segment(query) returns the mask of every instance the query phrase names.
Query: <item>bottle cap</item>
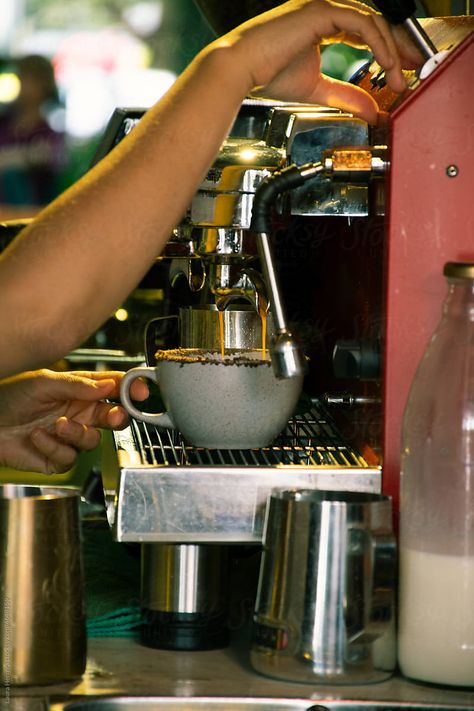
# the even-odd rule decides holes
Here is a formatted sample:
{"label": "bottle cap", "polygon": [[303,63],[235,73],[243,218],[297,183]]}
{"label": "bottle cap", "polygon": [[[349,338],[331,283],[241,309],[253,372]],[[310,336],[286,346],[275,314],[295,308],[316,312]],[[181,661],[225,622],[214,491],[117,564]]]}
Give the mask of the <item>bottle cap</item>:
{"label": "bottle cap", "polygon": [[455,278],[474,279],[474,262],[447,262],[444,267],[443,273],[445,277]]}

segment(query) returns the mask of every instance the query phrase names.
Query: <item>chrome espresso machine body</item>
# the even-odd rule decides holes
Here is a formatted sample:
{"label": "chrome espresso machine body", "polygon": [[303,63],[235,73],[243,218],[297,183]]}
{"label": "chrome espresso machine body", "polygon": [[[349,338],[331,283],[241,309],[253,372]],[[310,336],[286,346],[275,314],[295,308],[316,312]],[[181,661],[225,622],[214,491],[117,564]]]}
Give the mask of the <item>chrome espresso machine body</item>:
{"label": "chrome espresso machine body", "polygon": [[[260,549],[267,498],[273,489],[317,488],[383,492],[398,500],[400,422],[407,392],[418,361],[437,320],[443,295],[442,266],[446,260],[473,260],[472,215],[468,197],[474,183],[472,128],[474,120],[470,86],[474,52],[472,17],[429,20],[423,25],[444,56],[425,70],[424,78],[411,74],[406,95],[396,98],[386,87],[379,66],[370,63],[358,79],[387,113],[375,128],[341,111],[313,106],[298,106],[246,100],[231,132],[161,259],[169,261],[169,276],[185,308],[233,309],[250,308],[264,314],[269,304],[275,345],[279,335],[309,359],[304,399],[278,440],[264,450],[222,451],[189,447],[180,435],[134,422],[131,428],[115,434],[118,468],[117,488],[108,493],[108,516],[117,540],[143,543],[142,604],[148,615],[144,643],[184,649],[224,644],[228,596],[228,550]],[[254,216],[260,189],[292,163],[299,167],[297,178],[275,191],[263,211],[265,220],[255,228]],[[150,339],[146,347],[151,362],[154,343]],[[266,237],[270,255],[261,249]]]}

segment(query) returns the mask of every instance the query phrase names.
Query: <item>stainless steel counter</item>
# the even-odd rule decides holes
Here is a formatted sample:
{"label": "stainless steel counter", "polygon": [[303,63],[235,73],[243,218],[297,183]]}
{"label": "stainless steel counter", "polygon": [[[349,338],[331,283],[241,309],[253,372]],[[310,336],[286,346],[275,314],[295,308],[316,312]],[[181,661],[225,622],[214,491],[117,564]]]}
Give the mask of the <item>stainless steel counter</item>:
{"label": "stainless steel counter", "polygon": [[88,665],[83,678],[75,682],[53,686],[3,689],[0,701],[0,709],[7,711],[27,710],[42,711],[48,708],[48,701],[77,700],[82,696],[131,695],[193,697],[197,696],[262,697],[320,700],[327,699],[343,699],[393,701],[436,704],[452,704],[474,709],[474,691],[458,690],[415,683],[396,676],[389,680],[378,684],[358,686],[321,686],[309,684],[280,682],[260,676],[252,670],[249,664],[246,640],[241,639],[229,648],[215,651],[185,652],[174,652],[150,649],[133,640],[125,638],[96,638],[89,641]]}

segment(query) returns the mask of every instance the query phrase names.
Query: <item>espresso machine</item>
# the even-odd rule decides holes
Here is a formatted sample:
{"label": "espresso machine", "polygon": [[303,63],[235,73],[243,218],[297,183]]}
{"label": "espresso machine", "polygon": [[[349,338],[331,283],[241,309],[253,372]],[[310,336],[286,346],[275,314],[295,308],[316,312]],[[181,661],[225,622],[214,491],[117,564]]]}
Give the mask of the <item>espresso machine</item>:
{"label": "espresso machine", "polygon": [[[244,549],[259,550],[267,495],[276,487],[330,487],[374,491],[380,489],[380,468],[369,464],[349,444],[339,438],[331,417],[319,411],[309,396],[298,414],[273,446],[261,450],[223,451],[189,447],[180,436],[134,421],[131,429],[114,434],[120,469],[119,484],[109,511],[117,540],[142,542],[142,603],[145,619],[141,641],[151,646],[184,649],[222,646],[227,640],[229,581],[234,554]],[[292,161],[302,165],[322,159],[327,145],[369,145],[368,124],[340,111],[316,106],[294,106],[250,99],[243,103],[234,125],[217,158],[198,189],[186,215],[170,239],[160,259],[169,265],[168,279],[181,302],[178,309],[179,346],[218,347],[218,311],[224,313],[228,347],[260,347],[260,315],[268,315],[270,354],[280,368],[303,367],[303,358],[308,355],[284,318],[283,296],[279,292],[276,261],[272,253],[268,262],[262,247],[262,235],[251,228],[259,187]],[[330,216],[362,217],[368,213],[369,195],[368,181],[331,182],[325,171],[317,171],[309,187],[290,191],[275,208],[275,219],[286,229],[290,220]],[[147,361],[151,364],[162,333],[154,334],[152,322],[145,333]],[[249,319],[253,313],[253,343],[241,323]],[[289,371],[278,377],[293,377]],[[206,328],[200,328],[204,315]]]}
{"label": "espresso machine", "polygon": [[[473,260],[472,216],[467,197],[473,182],[471,72],[474,55],[473,18],[437,18],[422,22],[426,62],[420,73],[406,72],[409,86],[404,96],[396,96],[387,88],[380,66],[370,61],[354,80],[373,95],[384,113],[376,128],[342,111],[319,106],[296,105],[249,99],[244,102],[231,131],[160,260],[169,264],[169,281],[178,296],[177,320],[183,345],[200,345],[201,332],[183,327],[203,309],[213,313],[250,310],[271,315],[273,324],[269,347],[276,374],[285,378],[308,363],[303,402],[278,439],[264,450],[221,451],[191,448],[177,432],[162,431],[138,422],[114,436],[117,455],[117,485],[107,495],[109,520],[117,541],[142,543],[142,603],[145,613],[144,644],[184,649],[218,646],[226,643],[232,552],[259,549],[268,495],[276,489],[296,488],[380,492],[393,496],[395,511],[398,503],[399,441],[402,412],[416,365],[438,318],[443,293],[442,266],[448,260]],[[118,110],[108,133],[109,148],[141,118]],[[163,345],[150,329],[146,347],[149,362],[153,363],[153,347]],[[416,35],[419,22],[408,26]]]}

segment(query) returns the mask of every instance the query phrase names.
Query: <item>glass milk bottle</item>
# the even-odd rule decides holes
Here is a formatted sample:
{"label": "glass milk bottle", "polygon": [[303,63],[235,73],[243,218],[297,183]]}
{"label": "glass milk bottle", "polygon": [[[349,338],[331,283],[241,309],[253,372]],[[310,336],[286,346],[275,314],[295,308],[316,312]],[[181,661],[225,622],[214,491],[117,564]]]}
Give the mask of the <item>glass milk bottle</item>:
{"label": "glass milk bottle", "polygon": [[444,270],[448,289],[441,320],[418,367],[406,406],[402,434],[401,472],[400,537],[399,662],[403,675],[414,679],[441,684],[474,686],[474,263],[446,263]]}

